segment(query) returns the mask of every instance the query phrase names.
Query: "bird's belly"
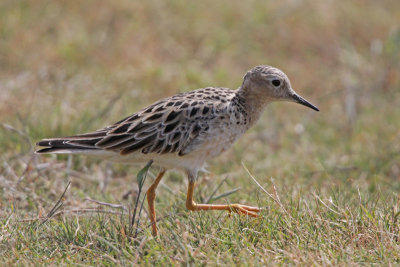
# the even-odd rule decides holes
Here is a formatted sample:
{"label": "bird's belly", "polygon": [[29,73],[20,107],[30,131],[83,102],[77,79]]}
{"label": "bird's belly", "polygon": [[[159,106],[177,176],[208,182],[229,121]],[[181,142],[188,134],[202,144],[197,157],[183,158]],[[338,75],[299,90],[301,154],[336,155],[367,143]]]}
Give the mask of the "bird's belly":
{"label": "bird's belly", "polygon": [[243,135],[246,129],[244,127],[236,126],[237,125],[229,127],[221,128],[214,129],[216,130],[208,136],[207,140],[204,141],[204,147],[201,149],[207,158],[212,158],[217,156],[226,151],[234,144],[237,139]]}

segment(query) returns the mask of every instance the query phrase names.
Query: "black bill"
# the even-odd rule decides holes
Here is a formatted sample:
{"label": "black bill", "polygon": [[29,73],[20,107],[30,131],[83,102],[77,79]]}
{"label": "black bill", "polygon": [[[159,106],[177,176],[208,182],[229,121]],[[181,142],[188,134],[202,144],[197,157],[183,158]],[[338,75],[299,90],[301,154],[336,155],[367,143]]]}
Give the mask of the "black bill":
{"label": "black bill", "polygon": [[295,102],[308,107],[314,110],[319,111],[319,109],[315,106],[300,96],[296,94],[295,94],[292,96]]}

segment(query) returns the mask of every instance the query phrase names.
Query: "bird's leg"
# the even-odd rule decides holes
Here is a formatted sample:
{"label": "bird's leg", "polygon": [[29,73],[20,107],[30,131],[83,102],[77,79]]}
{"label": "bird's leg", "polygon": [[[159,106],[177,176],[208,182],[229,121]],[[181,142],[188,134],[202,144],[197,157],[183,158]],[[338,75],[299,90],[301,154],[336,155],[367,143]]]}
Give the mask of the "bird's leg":
{"label": "bird's leg", "polygon": [[246,215],[254,217],[257,217],[260,210],[260,208],[238,204],[223,205],[205,204],[199,204],[195,203],[193,199],[193,195],[195,183],[194,181],[189,180],[189,181],[186,204],[187,209],[192,210],[190,211],[207,210],[226,210],[230,212],[235,212],[242,215]]}
{"label": "bird's leg", "polygon": [[152,227],[152,232],[153,236],[156,236],[158,233],[156,223],[156,215],[154,202],[156,194],[155,192],[158,185],[166,171],[165,169],[161,169],[161,170],[157,176],[157,177],[153,183],[149,188],[147,192],[147,199],[149,208],[150,220]]}

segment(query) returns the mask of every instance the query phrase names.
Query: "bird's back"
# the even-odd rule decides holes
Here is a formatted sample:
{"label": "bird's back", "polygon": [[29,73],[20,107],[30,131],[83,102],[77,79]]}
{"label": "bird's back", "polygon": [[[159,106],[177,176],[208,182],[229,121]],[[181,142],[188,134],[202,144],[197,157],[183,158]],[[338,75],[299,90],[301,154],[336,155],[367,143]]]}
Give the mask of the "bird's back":
{"label": "bird's back", "polygon": [[176,156],[182,162],[177,166],[164,166],[183,168],[187,159],[189,165],[202,165],[207,158],[216,156],[230,147],[233,142],[248,128],[244,109],[236,95],[236,91],[225,88],[216,88],[210,87],[179,94],[160,100],[136,113],[114,124],[93,132],[68,137],[45,139],[36,144],[44,147],[36,153],[72,153],[98,155],[117,161],[140,162],[152,159],[160,165],[173,165]]}

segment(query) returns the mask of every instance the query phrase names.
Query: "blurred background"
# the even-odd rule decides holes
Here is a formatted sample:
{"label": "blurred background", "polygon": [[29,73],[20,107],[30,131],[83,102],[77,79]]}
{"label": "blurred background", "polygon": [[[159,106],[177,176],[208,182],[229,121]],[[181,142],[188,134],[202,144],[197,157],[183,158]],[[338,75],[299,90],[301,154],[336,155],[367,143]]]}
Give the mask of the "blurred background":
{"label": "blurred background", "polygon": [[[239,87],[247,70],[257,65],[267,64],[280,68],[289,76],[295,90],[320,108],[321,112],[314,112],[302,106],[291,103],[275,103],[268,106],[259,123],[227,153],[210,162],[210,171],[201,182],[206,190],[222,180],[221,175],[231,175],[224,188],[243,187],[231,200],[246,200],[254,188],[241,164],[243,160],[263,185],[273,176],[279,188],[286,188],[289,195],[312,188],[324,192],[335,186],[368,192],[380,191],[395,195],[400,188],[400,2],[395,0],[368,1],[302,0],[272,1],[190,1],[81,1],[25,1],[3,0],[0,4],[0,180],[2,213],[10,211],[11,204],[30,214],[40,213],[43,207],[48,208],[64,189],[68,179],[74,181],[69,204],[78,205],[86,195],[113,201],[121,200],[127,185],[134,183],[135,169],[82,157],[33,156],[34,143],[42,138],[71,135],[104,127],[161,98],[206,86]],[[172,192],[185,192],[185,178],[173,173],[164,181]],[[185,202],[183,195],[177,199],[171,196],[171,201]]]}

